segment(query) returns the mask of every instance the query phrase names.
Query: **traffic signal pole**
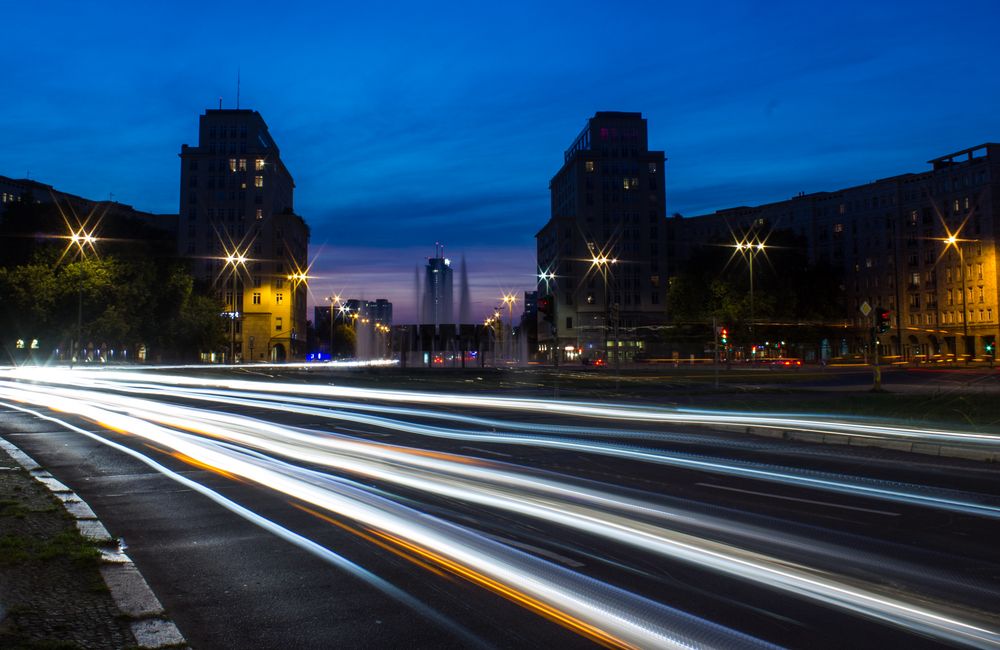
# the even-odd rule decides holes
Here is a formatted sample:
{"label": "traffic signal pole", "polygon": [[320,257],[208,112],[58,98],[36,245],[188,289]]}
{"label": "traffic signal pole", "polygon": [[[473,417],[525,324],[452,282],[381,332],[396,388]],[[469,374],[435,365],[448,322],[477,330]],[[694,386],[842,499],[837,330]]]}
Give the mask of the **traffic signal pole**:
{"label": "traffic signal pole", "polygon": [[873,329],[873,385],[872,392],[881,392],[882,388],[881,373],[879,361],[879,340],[877,334],[875,334]]}
{"label": "traffic signal pole", "polygon": [[880,348],[879,334],[883,334],[889,331],[891,318],[891,312],[879,306],[875,312],[875,318],[871,330],[871,336],[873,352],[873,392],[882,392],[882,381],[880,365]]}

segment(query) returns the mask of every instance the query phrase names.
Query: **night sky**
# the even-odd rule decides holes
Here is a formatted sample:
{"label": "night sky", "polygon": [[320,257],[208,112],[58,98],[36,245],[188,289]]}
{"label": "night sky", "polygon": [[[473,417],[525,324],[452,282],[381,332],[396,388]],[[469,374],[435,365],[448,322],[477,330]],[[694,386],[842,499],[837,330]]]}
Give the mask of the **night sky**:
{"label": "night sky", "polygon": [[650,147],[667,152],[667,213],[700,214],[716,209],[785,199],[797,193],[834,189],[909,171],[922,171],[930,158],[1000,138],[1000,42],[995,38],[1000,2],[715,2],[708,11],[665,2],[601,3],[409,3],[80,3],[10,3],[3,10],[0,83],[0,175],[38,180],[89,198],[114,199],[152,212],[178,212],[180,146],[197,142],[198,115],[208,108],[235,107],[237,70],[242,71],[241,107],[260,110],[296,183],[295,208],[312,227],[313,303],[335,290],[349,297],[389,297],[396,305],[396,323],[413,319],[414,270],[441,240],[449,257],[468,260],[477,318],[496,302],[501,290],[534,288],[534,235],[549,217],[548,181],[560,167],[564,150],[596,110],[641,111],[649,121]]}

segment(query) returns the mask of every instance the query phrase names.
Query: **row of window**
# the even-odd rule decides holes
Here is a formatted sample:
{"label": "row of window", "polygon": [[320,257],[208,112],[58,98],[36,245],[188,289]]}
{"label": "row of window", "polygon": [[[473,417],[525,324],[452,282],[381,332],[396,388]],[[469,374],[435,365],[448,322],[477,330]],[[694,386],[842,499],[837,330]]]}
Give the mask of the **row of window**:
{"label": "row of window", "polygon": [[[245,158],[219,158],[201,161],[207,163],[207,170],[223,172],[228,169],[231,172],[245,172],[248,168],[248,160]],[[257,157],[254,161],[254,170],[260,172],[265,171],[266,165],[265,159]],[[189,171],[198,171],[199,167],[199,160],[195,157],[188,160],[188,167]]]}
{"label": "row of window", "polygon": [[[962,325],[962,311],[946,311],[940,313],[940,321],[937,313],[932,312],[921,314],[913,313],[909,314],[908,321],[910,325],[936,325],[940,324],[947,325]],[[968,323],[981,322],[993,322],[993,313],[991,307],[986,309],[968,310]]]}
{"label": "row of window", "polygon": [[213,139],[217,137],[224,139],[228,137],[233,139],[237,138],[238,133],[240,138],[246,138],[248,134],[248,129],[247,125],[242,125],[238,126],[233,125],[227,126],[218,126],[214,125],[208,127],[208,138]]}

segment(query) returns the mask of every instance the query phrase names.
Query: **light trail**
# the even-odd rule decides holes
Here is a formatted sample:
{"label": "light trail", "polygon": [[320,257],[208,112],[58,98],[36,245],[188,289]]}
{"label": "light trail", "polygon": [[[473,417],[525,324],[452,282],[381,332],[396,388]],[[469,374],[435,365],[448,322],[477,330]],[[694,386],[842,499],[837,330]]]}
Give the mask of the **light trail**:
{"label": "light trail", "polygon": [[855,419],[779,416],[721,411],[659,408],[644,406],[621,405],[522,398],[480,397],[471,395],[360,388],[345,386],[307,384],[168,375],[133,371],[75,369],[68,372],[62,368],[20,367],[8,371],[10,378],[71,385],[102,378],[112,381],[142,383],[175,387],[210,387],[244,391],[381,401],[542,413],[611,420],[720,426],[724,425],[800,431],[837,435],[882,437],[913,441],[980,446],[1000,450],[1000,435],[962,431],[865,423]]}
{"label": "light trail", "polygon": [[[936,508],[975,517],[998,518],[997,505],[960,492],[718,459],[618,444],[613,439],[663,440],[663,433],[600,428],[537,425],[435,411],[433,407],[493,409],[499,412],[556,414],[624,423],[713,424],[705,412],[461,395],[443,395],[271,382],[151,375],[147,373],[110,371],[8,372],[11,381],[0,382],[0,399],[77,414],[113,431],[139,437],[196,465],[256,483],[363,526],[374,536],[423,563],[466,579],[599,642],[622,647],[684,647],[706,642],[745,645],[755,640],[517,550],[470,528],[430,517],[379,488],[366,485],[370,480],[415,494],[447,499],[532,519],[792,595],[949,642],[984,647],[1000,647],[1000,631],[986,613],[862,579],[831,568],[837,565],[880,567],[887,576],[914,576],[917,570],[894,560],[808,540],[776,530],[734,523],[689,509],[668,507],[597,484],[521,468],[513,464],[290,426],[212,409],[220,403],[275,413],[356,423],[398,433],[574,451]],[[772,416],[725,414],[723,421],[827,431],[859,426],[865,435],[906,436],[984,446],[998,443],[994,437],[963,432]],[[813,558],[826,560],[826,567],[807,566],[775,554],[810,544]],[[400,418],[458,421],[472,428],[448,428]],[[948,579],[929,570],[930,581]],[[192,401],[200,407],[175,404],[176,400]],[[322,474],[304,465],[326,467]],[[750,548],[766,544],[770,553]]]}
{"label": "light trail", "polygon": [[[510,591],[545,606],[573,624],[570,629],[599,629],[603,639],[615,639],[617,647],[684,648],[697,647],[772,647],[758,640],[562,568],[455,525],[438,520],[374,494],[358,485],[336,480],[293,465],[259,455],[238,453],[216,441],[183,433],[67,398],[37,394],[34,399],[22,394],[19,399],[57,411],[74,413],[110,429],[135,435],[196,460],[200,464],[228,474],[243,477],[287,495],[400,538],[417,548],[434,549],[433,553]],[[11,398],[7,391],[0,391],[0,397]],[[254,523],[266,524],[259,516]],[[76,431],[94,435],[74,427]]]}
{"label": "light trail", "polygon": [[[983,495],[973,495],[953,490],[783,467],[745,461],[723,461],[712,457],[617,444],[558,437],[554,434],[598,435],[603,438],[621,438],[658,441],[690,439],[690,435],[666,435],[649,432],[528,424],[465,416],[422,409],[413,409],[306,398],[284,397],[266,393],[248,393],[236,391],[210,392],[188,389],[174,390],[175,396],[227,405],[237,405],[275,410],[337,421],[345,421],[394,431],[447,439],[519,445],[596,454],[683,469],[758,480],[979,516],[1000,519],[1000,503]],[[392,412],[419,418],[456,420],[487,427],[489,431],[443,428],[377,416],[361,415],[350,411],[377,412]],[[101,381],[94,384],[107,389],[151,395],[158,395],[163,389]],[[497,430],[504,428],[546,433],[542,435],[529,436]]]}

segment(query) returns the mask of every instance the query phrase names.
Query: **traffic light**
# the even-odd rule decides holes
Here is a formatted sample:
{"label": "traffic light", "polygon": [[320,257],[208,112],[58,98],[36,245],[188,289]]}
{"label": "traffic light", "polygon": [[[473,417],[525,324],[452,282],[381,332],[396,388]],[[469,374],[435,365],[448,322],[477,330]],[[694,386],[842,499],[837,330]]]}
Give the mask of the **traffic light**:
{"label": "traffic light", "polygon": [[995,345],[993,341],[987,341],[985,344],[985,352],[990,355],[994,355],[995,349]]}
{"label": "traffic light", "polygon": [[880,334],[888,332],[890,328],[891,311],[883,308],[878,308],[876,311],[876,332]]}
{"label": "traffic light", "polygon": [[554,322],[554,315],[555,305],[554,298],[551,294],[539,298],[537,302],[537,310],[543,315],[543,319],[550,324]]}
{"label": "traffic light", "polygon": [[725,347],[728,343],[728,330],[726,327],[722,327],[720,331],[720,343]]}

